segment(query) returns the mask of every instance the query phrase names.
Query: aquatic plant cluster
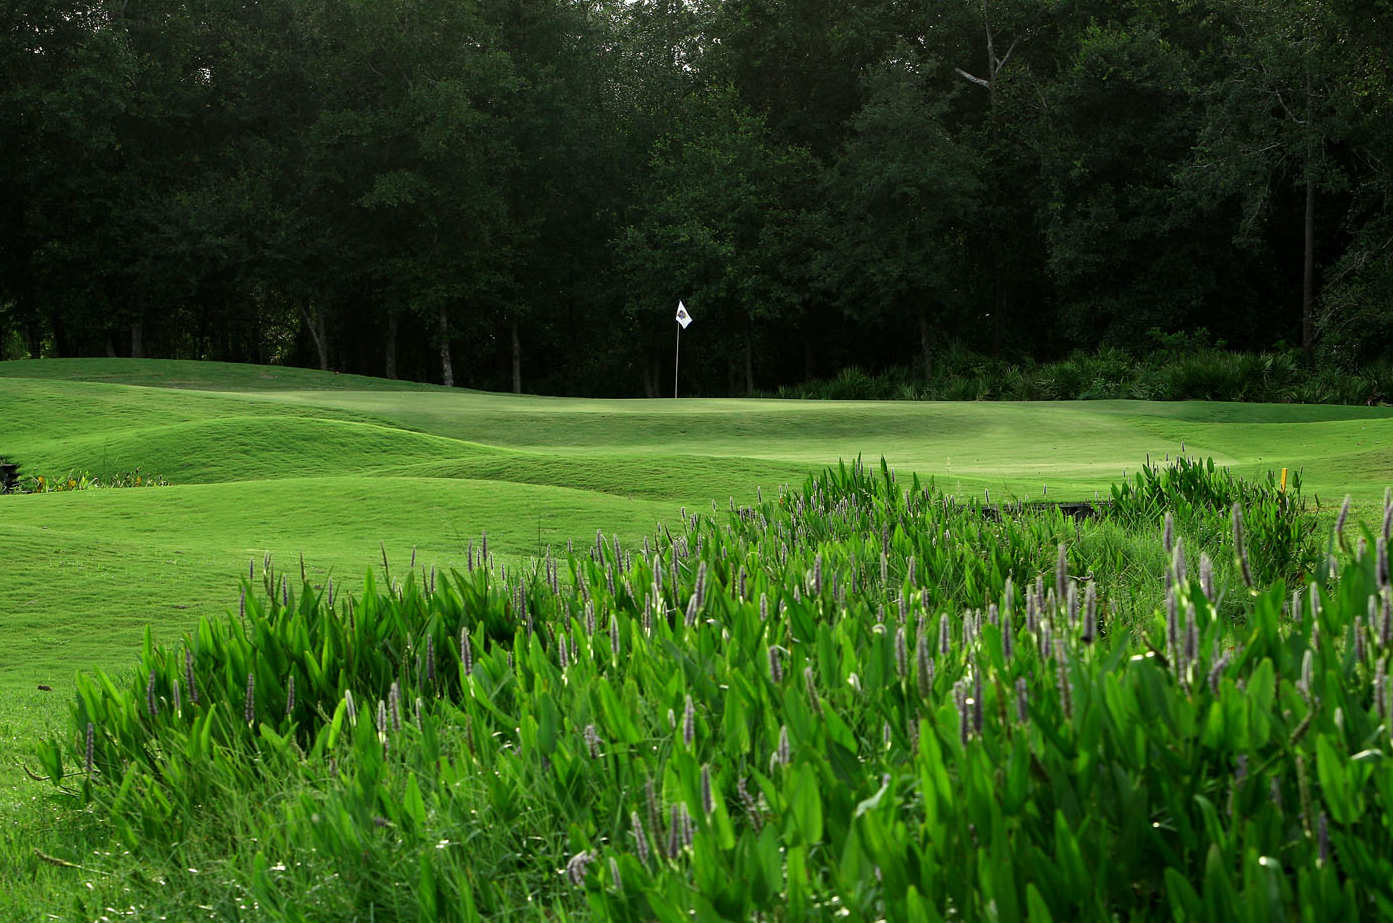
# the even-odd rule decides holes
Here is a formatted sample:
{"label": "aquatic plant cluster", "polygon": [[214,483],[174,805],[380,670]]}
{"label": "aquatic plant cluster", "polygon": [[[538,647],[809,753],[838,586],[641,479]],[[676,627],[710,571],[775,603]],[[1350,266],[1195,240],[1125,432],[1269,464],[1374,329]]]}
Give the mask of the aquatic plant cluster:
{"label": "aquatic plant cluster", "polygon": [[17,494],[52,493],[108,488],[151,487],[168,486],[169,482],[161,476],[144,474],[139,467],[129,472],[119,472],[103,477],[95,476],[88,472],[71,472],[64,476],[33,475],[27,474],[18,476],[11,492]]}
{"label": "aquatic plant cluster", "polygon": [[[1110,524],[947,497],[931,485],[855,463],[730,511],[691,513],[632,548],[597,533],[594,545],[505,570],[482,543],[469,549],[470,568],[449,575],[388,561],[356,598],[253,561],[239,610],[167,648],[148,643],[130,677],[79,679],[69,732],[40,746],[39,759],[53,781],[109,818],[128,849],[170,848],[209,825],[256,846],[229,862],[262,919],[472,920],[493,917],[629,920],[868,920],[1351,919],[1393,908],[1393,706],[1387,673],[1393,638],[1388,552],[1392,505],[1373,530],[1348,525],[1306,574],[1307,548],[1263,584],[1243,560],[1242,522],[1293,522],[1309,515],[1293,489],[1249,491],[1233,508],[1187,500],[1233,519],[1227,534],[1187,532],[1189,519],[1169,511],[1143,538],[1165,548],[1158,571],[1139,578],[1136,560],[1082,554]],[[1181,477],[1202,492],[1216,477]]]}

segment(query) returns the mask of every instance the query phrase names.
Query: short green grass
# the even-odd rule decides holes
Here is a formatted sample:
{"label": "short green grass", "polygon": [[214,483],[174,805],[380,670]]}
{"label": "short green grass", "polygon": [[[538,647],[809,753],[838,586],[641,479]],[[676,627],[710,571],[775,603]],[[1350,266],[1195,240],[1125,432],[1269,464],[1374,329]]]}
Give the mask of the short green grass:
{"label": "short green grass", "polygon": [[74,672],[96,666],[118,671],[128,664],[147,624],[162,638],[173,638],[204,616],[235,607],[239,575],[268,552],[288,568],[304,553],[309,579],[357,585],[385,548],[394,567],[405,567],[414,546],[420,566],[459,567],[484,529],[496,556],[515,561],[546,547],[593,539],[596,528],[633,540],[687,507],[742,501],[840,459],[885,457],[896,469],[934,476],[948,492],[1058,498],[1089,498],[1146,460],[1184,449],[1248,474],[1285,467],[1304,471],[1305,489],[1332,508],[1346,492],[1370,519],[1393,477],[1393,410],[1386,408],[1128,402],[986,403],[795,402],[767,400],[582,400],[488,394],[296,369],[152,360],[0,361],[0,453],[41,474],[146,472],[167,478],[169,487],[6,497],[0,500],[0,638],[0,811],[47,794],[18,769],[33,739],[63,713]]}

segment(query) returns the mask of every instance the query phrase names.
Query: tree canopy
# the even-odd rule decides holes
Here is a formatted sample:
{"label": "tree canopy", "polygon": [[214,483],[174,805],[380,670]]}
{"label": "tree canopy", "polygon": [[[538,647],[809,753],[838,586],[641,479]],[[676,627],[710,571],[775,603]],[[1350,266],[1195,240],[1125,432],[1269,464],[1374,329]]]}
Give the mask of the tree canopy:
{"label": "tree canopy", "polygon": [[1238,348],[1302,347],[1317,364],[1389,358],[1393,328],[1393,5],[1385,0],[840,0],[165,0],[12,0],[0,15],[0,358],[121,354],[277,362],[494,389],[609,395],[665,394],[678,298],[698,320],[683,342],[684,393],[744,393],[847,367],[931,366],[943,344],[1042,358],[1080,347],[1143,348],[1177,332],[1198,330]]}

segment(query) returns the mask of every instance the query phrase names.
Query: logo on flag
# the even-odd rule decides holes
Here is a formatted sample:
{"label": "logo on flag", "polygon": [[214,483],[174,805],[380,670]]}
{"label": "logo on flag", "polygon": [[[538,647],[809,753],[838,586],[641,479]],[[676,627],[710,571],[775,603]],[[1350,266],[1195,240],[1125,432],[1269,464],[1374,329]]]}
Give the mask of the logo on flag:
{"label": "logo on flag", "polygon": [[677,308],[676,320],[684,330],[692,321],[692,318],[681,301],[679,299],[679,304]]}

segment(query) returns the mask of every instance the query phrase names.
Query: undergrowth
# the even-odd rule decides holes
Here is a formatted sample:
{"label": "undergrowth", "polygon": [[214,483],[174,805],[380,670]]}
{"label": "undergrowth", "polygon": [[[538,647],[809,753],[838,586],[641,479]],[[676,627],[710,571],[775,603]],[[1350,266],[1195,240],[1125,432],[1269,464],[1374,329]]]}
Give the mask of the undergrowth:
{"label": "undergrowth", "polygon": [[161,476],[143,473],[139,467],[132,471],[118,473],[104,477],[95,476],[87,472],[71,472],[63,476],[36,474],[19,474],[9,493],[20,494],[51,493],[113,488],[155,487],[168,486],[169,482]]}
{"label": "undergrowth", "polygon": [[1025,401],[1123,399],[1166,401],[1207,400],[1279,403],[1374,405],[1393,401],[1393,362],[1374,363],[1357,369],[1310,366],[1299,351],[1237,353],[1211,346],[1187,351],[1158,350],[1137,355],[1110,347],[1090,353],[1079,351],[1060,361],[1040,361],[1030,357],[1008,359],[987,357],[953,345],[936,356],[932,374],[926,377],[920,369],[897,367],[876,374],[852,365],[830,378],[784,386],[766,396],[794,399],[840,400]]}

